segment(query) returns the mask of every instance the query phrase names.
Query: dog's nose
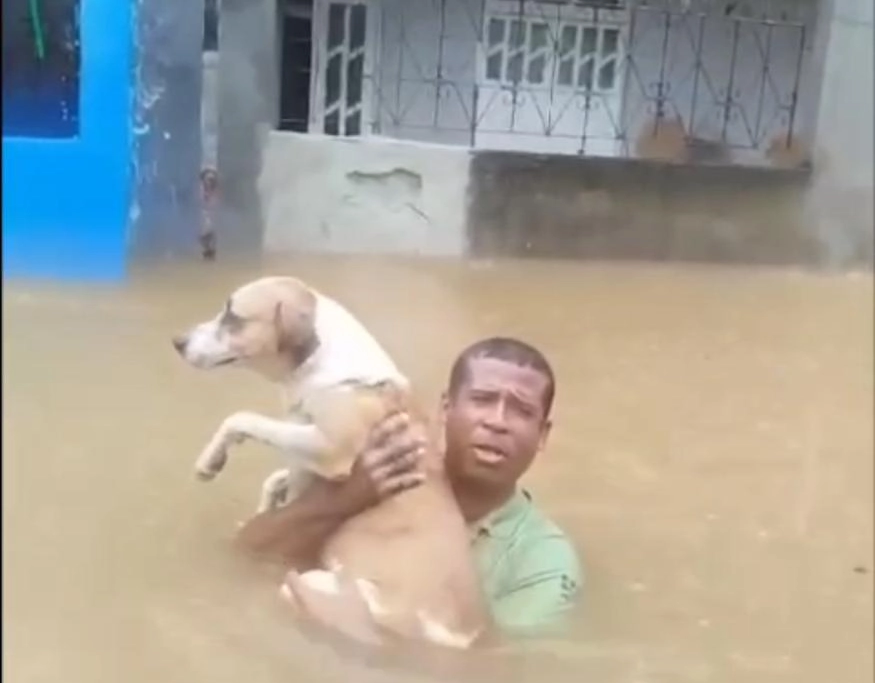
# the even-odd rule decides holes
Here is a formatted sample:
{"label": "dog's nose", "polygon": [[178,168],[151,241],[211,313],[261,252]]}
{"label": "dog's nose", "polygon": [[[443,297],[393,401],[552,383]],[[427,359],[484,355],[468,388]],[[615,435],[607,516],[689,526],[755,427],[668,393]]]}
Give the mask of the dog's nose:
{"label": "dog's nose", "polygon": [[184,353],[187,344],[187,340],[186,336],[182,335],[177,335],[172,338],[172,343],[177,352],[181,354]]}

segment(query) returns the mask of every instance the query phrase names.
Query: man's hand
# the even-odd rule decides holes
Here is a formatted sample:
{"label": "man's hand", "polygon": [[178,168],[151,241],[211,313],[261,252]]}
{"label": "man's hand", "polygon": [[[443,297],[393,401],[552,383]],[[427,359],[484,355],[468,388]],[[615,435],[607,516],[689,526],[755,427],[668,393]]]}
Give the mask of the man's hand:
{"label": "man's hand", "polygon": [[339,480],[316,480],[298,497],[283,507],[258,514],[243,525],[238,532],[238,544],[256,554],[276,557],[288,565],[304,568],[318,566],[324,541],[349,518],[369,508],[383,499],[419,485],[425,479],[418,467],[425,441],[418,436],[405,415],[396,414],[388,417],[375,426],[362,451],[357,457],[350,476]]}
{"label": "man's hand", "polygon": [[383,499],[415,487],[424,482],[424,474],[419,468],[420,459],[424,451],[425,437],[417,433],[406,414],[394,413],[378,423],[372,431],[362,451],[358,456],[349,477],[343,486],[343,494],[358,513]]}

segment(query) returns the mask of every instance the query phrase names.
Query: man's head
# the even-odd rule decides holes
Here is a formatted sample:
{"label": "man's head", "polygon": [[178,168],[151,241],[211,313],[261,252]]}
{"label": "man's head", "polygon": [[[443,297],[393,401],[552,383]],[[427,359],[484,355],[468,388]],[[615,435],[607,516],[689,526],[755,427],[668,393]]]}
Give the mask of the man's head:
{"label": "man's head", "polygon": [[512,338],[490,338],[475,343],[463,351],[454,363],[442,405],[445,424],[447,473],[456,484],[482,487],[497,492],[510,491],[544,445],[551,427],[550,415],[555,389],[555,380],[551,366],[538,350],[523,342]]}

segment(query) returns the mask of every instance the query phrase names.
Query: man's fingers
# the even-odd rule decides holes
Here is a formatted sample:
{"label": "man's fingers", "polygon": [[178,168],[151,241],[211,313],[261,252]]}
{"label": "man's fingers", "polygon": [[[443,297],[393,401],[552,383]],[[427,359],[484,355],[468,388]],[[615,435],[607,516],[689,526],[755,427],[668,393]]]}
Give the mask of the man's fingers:
{"label": "man's fingers", "polygon": [[378,491],[381,497],[388,497],[419,486],[425,479],[424,473],[420,472],[412,472],[385,480],[378,485]]}
{"label": "man's fingers", "polygon": [[376,469],[384,466],[399,459],[406,459],[411,452],[419,450],[424,446],[424,440],[415,437],[411,434],[395,434],[392,439],[386,441],[383,445],[366,450],[362,457],[363,462],[368,470],[372,472]]}
{"label": "man's fingers", "polygon": [[373,481],[380,482],[394,476],[405,473],[410,470],[416,467],[423,453],[422,447],[412,442],[405,448],[389,454],[381,463],[373,468],[370,474]]}
{"label": "man's fingers", "polygon": [[398,412],[390,415],[378,423],[374,428],[371,433],[369,441],[372,446],[378,447],[383,445],[395,435],[408,427],[409,423],[409,418],[406,413]]}

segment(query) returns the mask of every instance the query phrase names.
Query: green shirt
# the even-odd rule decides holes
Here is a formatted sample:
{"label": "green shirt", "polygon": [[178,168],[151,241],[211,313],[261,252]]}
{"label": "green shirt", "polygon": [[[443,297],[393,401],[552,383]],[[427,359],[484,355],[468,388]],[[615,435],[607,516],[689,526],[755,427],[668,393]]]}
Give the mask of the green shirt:
{"label": "green shirt", "polygon": [[560,624],[577,601],[583,581],[583,572],[573,545],[559,527],[537,510],[526,491],[517,491],[509,501],[477,523],[471,525],[472,546],[496,625],[505,633],[532,631],[542,632]]}

